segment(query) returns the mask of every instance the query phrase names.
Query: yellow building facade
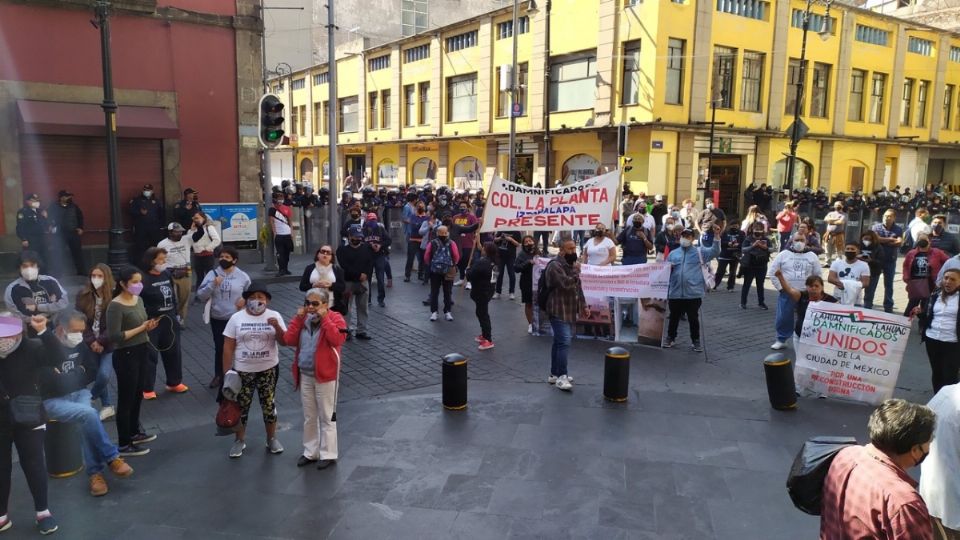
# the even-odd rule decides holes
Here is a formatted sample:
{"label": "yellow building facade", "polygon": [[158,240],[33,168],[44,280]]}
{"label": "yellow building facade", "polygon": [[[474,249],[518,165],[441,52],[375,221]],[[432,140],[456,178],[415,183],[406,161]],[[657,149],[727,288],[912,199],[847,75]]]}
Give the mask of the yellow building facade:
{"label": "yellow building facade", "polygon": [[[300,177],[318,184],[328,173],[328,130],[336,129],[338,143],[337,178],[368,176],[375,185],[446,184],[459,190],[486,187],[494,174],[508,175],[510,114],[516,114],[518,182],[550,186],[617,168],[617,125],[629,126],[627,153],[633,168],[623,176],[632,191],[666,195],[669,200],[702,199],[707,177],[726,208],[737,209],[748,184],[785,186],[790,126],[793,122],[798,80],[804,75],[801,118],[808,130],[798,145],[793,187],[824,188],[833,193],[935,183],[960,184],[960,36],[844,5],[815,6],[810,19],[804,70],[799,63],[805,2],[801,0],[553,0],[549,16],[543,2],[520,2],[517,36],[519,89],[515,104],[510,98],[513,37],[512,8],[505,8],[423,34],[337,58],[336,126],[327,126],[328,78],[325,63],[272,80],[271,85],[286,105],[287,125]],[[544,128],[549,116],[549,150]],[[546,42],[548,18],[550,26],[549,55]]]}

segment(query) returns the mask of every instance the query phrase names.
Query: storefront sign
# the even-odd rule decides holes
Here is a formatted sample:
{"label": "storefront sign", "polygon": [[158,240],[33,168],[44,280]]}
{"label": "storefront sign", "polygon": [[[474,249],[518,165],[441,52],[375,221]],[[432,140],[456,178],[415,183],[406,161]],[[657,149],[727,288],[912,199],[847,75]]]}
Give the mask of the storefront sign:
{"label": "storefront sign", "polygon": [[204,204],[203,209],[211,221],[217,224],[223,242],[256,242],[258,238],[258,232],[257,221],[258,205],[254,203],[227,203],[223,204]]}
{"label": "storefront sign", "polygon": [[826,395],[878,405],[893,395],[911,328],[909,320],[904,317],[868,309],[843,306],[833,303],[818,302],[809,304],[797,344],[797,359],[795,376],[798,387]]}
{"label": "storefront sign", "polygon": [[412,144],[408,146],[408,152],[429,152],[438,151],[438,144]]}
{"label": "storefront sign", "polygon": [[528,187],[495,177],[492,182],[480,232],[489,232],[501,230],[553,231],[559,229],[587,229],[599,224],[611,224],[621,172],[616,170],[611,172],[569,185],[549,189]]}
{"label": "storefront sign", "polygon": [[653,140],[652,143],[652,148],[655,149],[663,149],[665,143],[661,140]]}

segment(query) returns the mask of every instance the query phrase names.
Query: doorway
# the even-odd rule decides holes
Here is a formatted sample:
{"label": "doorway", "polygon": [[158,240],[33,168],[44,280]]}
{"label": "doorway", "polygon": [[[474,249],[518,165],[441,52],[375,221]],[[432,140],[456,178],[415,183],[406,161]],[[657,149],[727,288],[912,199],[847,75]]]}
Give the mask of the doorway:
{"label": "doorway", "polygon": [[[741,202],[741,157],[714,157],[712,164],[710,177],[712,190],[719,190],[719,196],[718,207],[726,213],[728,222],[742,215]],[[701,157],[701,170],[706,170],[708,158]]]}
{"label": "doorway", "polygon": [[365,154],[348,154],[345,156],[346,160],[346,171],[348,175],[352,175],[358,181],[362,178],[365,173]]}
{"label": "doorway", "polygon": [[518,154],[515,156],[516,162],[516,175],[515,182],[526,186],[532,186],[533,170],[533,154]]}

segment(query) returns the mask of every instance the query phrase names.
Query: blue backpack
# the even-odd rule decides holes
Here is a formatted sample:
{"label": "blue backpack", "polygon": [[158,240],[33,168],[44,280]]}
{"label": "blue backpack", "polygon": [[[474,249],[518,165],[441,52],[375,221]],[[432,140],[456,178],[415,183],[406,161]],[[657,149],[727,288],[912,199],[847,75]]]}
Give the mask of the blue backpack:
{"label": "blue backpack", "polygon": [[433,246],[431,251],[430,272],[436,274],[446,274],[453,265],[452,253],[449,239],[445,244],[435,238],[432,242]]}

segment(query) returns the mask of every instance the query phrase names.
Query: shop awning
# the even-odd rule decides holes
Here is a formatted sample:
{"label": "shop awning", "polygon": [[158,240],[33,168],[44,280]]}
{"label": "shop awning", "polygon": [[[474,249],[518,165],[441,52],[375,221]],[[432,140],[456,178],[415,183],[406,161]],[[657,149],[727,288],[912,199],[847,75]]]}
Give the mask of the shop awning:
{"label": "shop awning", "polygon": [[[89,104],[22,100],[17,100],[19,126],[22,133],[46,135],[104,136],[104,117],[102,108],[97,104]],[[179,131],[175,122],[169,118],[165,109],[156,107],[120,106],[117,113],[118,137],[161,139],[179,138]]]}

